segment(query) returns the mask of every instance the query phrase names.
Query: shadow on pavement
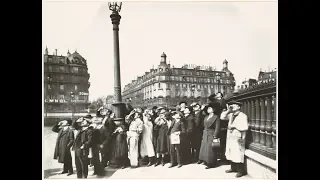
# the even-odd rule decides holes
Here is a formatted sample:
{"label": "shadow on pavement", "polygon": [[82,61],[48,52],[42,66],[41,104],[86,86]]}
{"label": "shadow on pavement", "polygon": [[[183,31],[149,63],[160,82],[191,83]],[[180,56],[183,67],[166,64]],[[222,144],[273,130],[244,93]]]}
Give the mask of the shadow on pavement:
{"label": "shadow on pavement", "polygon": [[61,171],[62,173],[62,168],[57,168],[53,169],[50,169],[44,170],[44,178],[46,179],[51,176],[59,174]]}
{"label": "shadow on pavement", "polygon": [[[51,178],[49,179],[53,178],[55,178],[51,176],[55,176],[59,175],[60,177],[60,172],[62,172],[62,168],[57,168],[53,169],[50,169],[44,170],[44,178],[46,179]],[[97,176],[93,176],[95,179],[98,178],[108,178],[112,176],[118,169],[114,168],[105,168],[103,173],[101,174],[103,175]],[[90,179],[92,178],[93,169],[91,168],[89,168],[88,177],[88,179]],[[74,167],[73,175],[71,176],[75,176],[76,174],[76,170]],[[69,177],[65,176],[67,177],[65,178],[71,178]]]}

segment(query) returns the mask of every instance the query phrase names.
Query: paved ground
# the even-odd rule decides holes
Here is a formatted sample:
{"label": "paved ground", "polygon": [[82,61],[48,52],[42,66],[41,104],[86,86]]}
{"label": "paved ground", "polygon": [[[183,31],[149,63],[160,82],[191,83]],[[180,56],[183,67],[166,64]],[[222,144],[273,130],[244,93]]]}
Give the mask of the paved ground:
{"label": "paved ground", "polygon": [[[175,167],[173,168],[168,168],[169,163],[164,166],[160,166],[154,167],[155,166],[147,167],[140,167],[135,169],[131,169],[130,167],[123,169],[119,169],[105,168],[105,176],[102,177],[90,176],[93,172],[93,168],[89,168],[89,174],[88,179],[106,178],[109,179],[235,179],[235,173],[226,174],[225,171],[231,167],[228,165],[220,165],[219,167],[211,169],[205,169],[205,165],[192,164],[186,165],[180,168]],[[59,174],[62,170],[62,164],[57,163],[57,160],[53,160],[53,155],[54,149],[57,133],[53,133],[49,127],[45,127],[44,132],[44,142],[43,163],[44,177],[50,179],[76,179],[76,171],[74,167],[74,174],[70,176],[66,176],[66,174],[60,175]],[[246,179],[251,178],[248,176],[244,176],[239,179]]]}

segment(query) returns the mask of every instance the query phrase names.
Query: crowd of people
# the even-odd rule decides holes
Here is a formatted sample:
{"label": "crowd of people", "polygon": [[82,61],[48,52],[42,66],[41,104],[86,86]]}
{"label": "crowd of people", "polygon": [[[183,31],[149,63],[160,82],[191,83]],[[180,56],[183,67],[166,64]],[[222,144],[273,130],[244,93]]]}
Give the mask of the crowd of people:
{"label": "crowd of people", "polygon": [[248,120],[246,115],[240,111],[242,104],[234,101],[227,104],[223,98],[223,94],[219,92],[208,97],[211,103],[205,104],[200,104],[196,102],[189,105],[185,102],[180,102],[176,109],[169,109],[165,107],[141,108],[133,108],[127,104],[125,120],[114,117],[114,113],[109,109],[102,107],[98,109],[95,117],[88,115],[73,121],[69,120],[64,120],[56,123],[52,130],[58,134],[54,155],[54,159],[58,159],[58,162],[64,164],[62,173],[73,174],[71,151],[74,151],[77,178],[87,178],[88,174],[88,167],[93,166],[94,171],[93,175],[103,176],[105,167],[109,166],[111,162],[115,162],[121,169],[130,166],[135,169],[140,166],[142,162],[146,162],[146,166],[163,166],[170,161],[169,169],[175,166],[179,168],[187,164],[194,163],[203,164],[206,169],[214,168],[218,166],[218,159],[222,161],[231,161],[231,168],[225,173],[237,172],[236,177],[240,177],[246,174],[244,167],[244,155],[246,130],[248,130]]}

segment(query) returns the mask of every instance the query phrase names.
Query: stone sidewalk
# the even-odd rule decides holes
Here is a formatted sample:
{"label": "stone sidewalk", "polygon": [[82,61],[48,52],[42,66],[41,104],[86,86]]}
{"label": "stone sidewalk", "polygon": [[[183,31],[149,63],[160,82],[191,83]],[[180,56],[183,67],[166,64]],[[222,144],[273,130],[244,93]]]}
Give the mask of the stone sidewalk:
{"label": "stone sidewalk", "polygon": [[[111,179],[235,179],[235,173],[225,173],[225,170],[229,169],[231,165],[220,165],[219,167],[210,169],[205,169],[205,165],[193,164],[185,165],[180,168],[175,167],[171,168],[167,168],[170,164],[168,163],[164,166],[160,165],[156,167],[153,166],[149,167],[140,167],[133,169],[129,167],[124,169],[114,169],[107,167],[105,169],[105,176],[101,177],[91,176],[93,172],[93,168],[90,166],[89,171],[88,179],[96,179],[100,178]],[[58,168],[51,170],[45,170],[46,178],[51,179],[76,179],[76,171],[74,168],[74,174],[69,176],[65,174],[60,175],[59,173],[62,171],[62,168]],[[236,179],[252,179],[247,175]]]}

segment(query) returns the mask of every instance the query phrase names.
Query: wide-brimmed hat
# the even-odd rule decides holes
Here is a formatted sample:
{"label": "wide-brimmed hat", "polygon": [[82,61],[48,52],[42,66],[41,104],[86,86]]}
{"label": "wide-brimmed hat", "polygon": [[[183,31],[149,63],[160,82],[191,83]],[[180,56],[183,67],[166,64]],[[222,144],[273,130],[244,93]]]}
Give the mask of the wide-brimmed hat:
{"label": "wide-brimmed hat", "polygon": [[235,104],[236,104],[240,106],[240,108],[243,104],[241,102],[237,101],[232,101],[226,104],[230,105]]}
{"label": "wide-brimmed hat", "polygon": [[207,109],[210,107],[215,110],[213,111],[217,114],[219,114],[221,110],[220,105],[220,103],[216,102],[213,102],[209,103],[209,104],[205,106],[204,111],[206,113],[207,113]]}

